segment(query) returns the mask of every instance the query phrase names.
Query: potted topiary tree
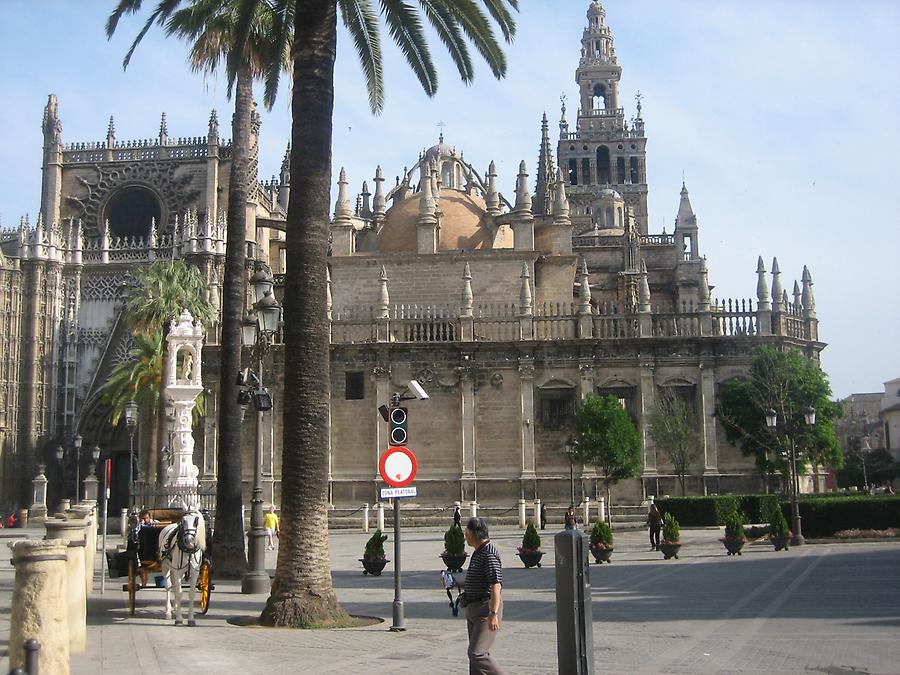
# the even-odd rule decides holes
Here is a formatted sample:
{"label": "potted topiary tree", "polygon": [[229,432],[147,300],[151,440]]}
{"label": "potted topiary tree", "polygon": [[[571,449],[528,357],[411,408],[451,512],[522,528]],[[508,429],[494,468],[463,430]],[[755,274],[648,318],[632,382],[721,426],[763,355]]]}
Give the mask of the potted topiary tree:
{"label": "potted topiary tree", "polygon": [[461,572],[467,557],[465,550],[465,539],[463,531],[460,527],[454,524],[448,530],[444,536],[444,552],[440,555],[445,565],[450,572]]}
{"label": "potted topiary tree", "polygon": [[364,575],[369,574],[373,576],[379,576],[389,561],[385,556],[384,543],[387,539],[387,535],[382,534],[381,530],[376,530],[366,544],[363,558],[359,559],[362,563],[364,568]]}
{"label": "potted topiary tree", "polygon": [[769,537],[776,551],[784,550],[788,550],[789,544],[790,533],[787,522],[780,508],[772,511],[772,519],[769,525]]}
{"label": "potted topiary tree", "polygon": [[518,548],[518,554],[526,568],[536,567],[541,567],[540,560],[544,554],[540,549],[540,537],[533,523],[529,522],[522,540],[522,546]]}
{"label": "potted topiary tree", "polygon": [[663,518],[662,533],[662,540],[658,549],[663,553],[665,561],[671,558],[678,558],[678,553],[682,545],[680,541],[680,531],[678,523],[671,513],[665,513]]}
{"label": "potted topiary tree", "polygon": [[727,551],[727,555],[741,555],[741,550],[745,543],[744,524],[740,513],[736,512],[732,512],[725,518],[725,535],[722,541]]}
{"label": "potted topiary tree", "polygon": [[595,560],[599,564],[605,562],[609,563],[611,555],[614,549],[613,542],[613,534],[609,524],[602,520],[596,522],[593,527],[590,534],[590,550]]}

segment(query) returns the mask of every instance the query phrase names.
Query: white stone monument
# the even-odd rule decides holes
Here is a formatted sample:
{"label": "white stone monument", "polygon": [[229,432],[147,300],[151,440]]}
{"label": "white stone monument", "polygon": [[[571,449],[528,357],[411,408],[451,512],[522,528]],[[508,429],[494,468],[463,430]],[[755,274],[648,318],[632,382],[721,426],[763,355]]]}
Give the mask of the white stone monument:
{"label": "white stone monument", "polygon": [[201,360],[204,328],[200,322],[195,322],[189,311],[185,308],[178,319],[171,322],[167,338],[166,395],[170,403],[176,409],[171,451],[172,461],[166,472],[166,487],[173,505],[186,506],[199,504],[198,489],[199,468],[193,463],[194,442],[192,432],[192,414],[196,398],[203,390]]}

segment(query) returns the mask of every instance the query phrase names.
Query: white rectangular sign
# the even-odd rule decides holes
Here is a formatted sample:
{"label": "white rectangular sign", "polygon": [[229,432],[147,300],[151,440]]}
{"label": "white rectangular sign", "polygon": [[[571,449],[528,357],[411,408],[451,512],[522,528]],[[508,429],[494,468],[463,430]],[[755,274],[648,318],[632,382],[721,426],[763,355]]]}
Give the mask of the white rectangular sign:
{"label": "white rectangular sign", "polygon": [[382,499],[400,498],[417,497],[417,488],[413,486],[408,487],[394,488],[381,488],[380,495]]}

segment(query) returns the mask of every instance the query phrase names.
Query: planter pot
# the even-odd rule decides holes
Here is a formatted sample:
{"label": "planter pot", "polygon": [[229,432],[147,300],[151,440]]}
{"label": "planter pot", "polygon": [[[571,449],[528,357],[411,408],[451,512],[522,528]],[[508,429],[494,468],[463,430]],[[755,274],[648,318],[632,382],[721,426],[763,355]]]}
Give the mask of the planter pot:
{"label": "planter pot", "polygon": [[736,555],[741,555],[741,550],[745,544],[745,540],[733,539],[723,539],[723,542],[729,556]]}
{"label": "planter pot", "polygon": [[385,559],[378,560],[372,559],[358,559],[362,562],[364,569],[363,575],[380,576],[382,572],[389,560]]}
{"label": "planter pot", "polygon": [[534,551],[532,552],[520,552],[518,555],[524,564],[526,568],[541,567],[540,561],[545,552],[539,551]]}
{"label": "planter pot", "polygon": [[683,544],[679,543],[672,543],[663,541],[665,542],[660,542],[659,549],[663,554],[665,560],[672,558],[678,559],[678,553]]}
{"label": "planter pot", "polygon": [[440,556],[449,572],[462,572],[462,568],[468,556],[468,553],[454,554],[442,553]]}
{"label": "planter pot", "polygon": [[790,539],[789,536],[777,537],[772,536],[770,539],[776,551],[785,550],[789,550],[789,543]]}
{"label": "planter pot", "polygon": [[610,546],[603,548],[589,548],[595,560],[598,564],[602,564],[603,562],[610,563],[610,558],[615,548]]}

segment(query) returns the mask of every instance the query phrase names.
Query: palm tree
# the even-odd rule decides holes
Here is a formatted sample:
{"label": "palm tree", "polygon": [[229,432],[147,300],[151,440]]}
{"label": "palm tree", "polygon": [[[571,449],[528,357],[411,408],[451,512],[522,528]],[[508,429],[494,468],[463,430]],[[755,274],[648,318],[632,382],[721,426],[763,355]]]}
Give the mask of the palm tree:
{"label": "palm tree", "polygon": [[[137,268],[134,273],[137,283],[126,289],[124,313],[126,322],[136,335],[148,340],[159,340],[159,354],[165,353],[165,338],[168,333],[170,321],[178,317],[183,309],[187,309],[195,319],[206,325],[210,324],[216,315],[208,299],[209,287],[197,268],[180,260],[169,261],[157,261],[145,268]],[[156,418],[155,430],[152,436],[147,460],[148,478],[153,479],[158,472],[157,441],[164,435],[165,419],[159,413],[158,405],[154,405],[150,411]],[[159,370],[159,379],[157,401],[165,398],[166,362],[163,358]]]}
{"label": "palm tree", "polygon": [[[334,64],[337,51],[337,9],[353,40],[366,78],[370,107],[376,113],[381,111],[384,97],[379,20],[370,0],[294,0],[292,123],[290,168],[291,182],[286,239],[287,255],[285,289],[285,391],[292,392],[283,402],[282,524],[275,583],[260,620],[263,624],[298,627],[340,621],[344,616],[334,593],[329,562],[327,535],[329,408],[329,328],[326,312],[326,261],[328,234],[334,92]],[[419,0],[421,10],[446,46],[464,82],[474,76],[466,41],[472,42],[498,78],[505,74],[505,59],[488,19],[475,0]],[[437,91],[437,78],[423,30],[420,11],[404,0],[380,0],[381,13],[390,33],[429,97]],[[515,24],[505,4],[517,9],[517,0],[481,0],[508,42],[514,34]]]}
{"label": "palm tree", "polygon": [[[229,185],[227,235],[223,286],[218,404],[218,465],[215,538],[217,575],[223,578],[239,578],[246,568],[242,512],[242,468],[238,390],[233,374],[240,369],[240,324],[245,298],[245,243],[247,238],[246,207],[251,187],[251,130],[254,105],[252,87],[254,79],[269,76],[263,101],[269,109],[274,104],[280,72],[287,66],[291,31],[269,2],[256,2],[246,15],[239,42],[236,26],[243,0],[162,0],[151,14],[126,55],[123,64],[126,68],[135,49],[154,22],[165,27],[166,33],[192,42],[190,61],[193,70],[212,73],[224,59],[234,66],[228,89],[229,95],[234,94],[233,138]],[[121,16],[141,10],[142,0],[120,0],[106,24],[107,35],[112,37]],[[279,35],[279,42],[272,42],[272,35]]]}

